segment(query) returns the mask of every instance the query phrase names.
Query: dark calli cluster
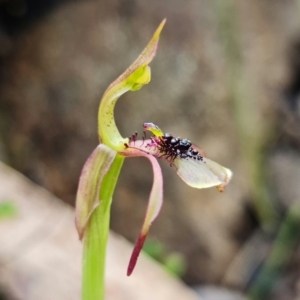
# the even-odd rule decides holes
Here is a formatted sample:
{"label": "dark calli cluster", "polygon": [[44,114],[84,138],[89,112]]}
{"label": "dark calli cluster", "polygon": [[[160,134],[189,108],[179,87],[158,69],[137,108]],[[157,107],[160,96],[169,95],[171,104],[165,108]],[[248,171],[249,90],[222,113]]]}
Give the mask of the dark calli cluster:
{"label": "dark calli cluster", "polygon": [[162,136],[156,137],[156,141],[158,150],[162,153],[162,156],[173,161],[179,156],[181,158],[191,158],[199,160],[203,160],[203,158],[199,153],[197,150],[192,147],[192,143],[187,139],[185,138],[175,137],[170,134],[170,133],[166,133]]}

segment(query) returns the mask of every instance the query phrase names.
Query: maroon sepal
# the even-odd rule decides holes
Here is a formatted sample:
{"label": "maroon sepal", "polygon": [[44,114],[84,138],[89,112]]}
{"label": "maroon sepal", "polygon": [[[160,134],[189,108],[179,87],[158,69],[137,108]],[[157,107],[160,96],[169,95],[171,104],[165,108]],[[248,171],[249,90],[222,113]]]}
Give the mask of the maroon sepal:
{"label": "maroon sepal", "polygon": [[144,235],[140,235],[136,243],[130,259],[127,271],[127,276],[130,276],[132,273],[135,267],[138,258],[145,241],[147,235],[145,233]]}

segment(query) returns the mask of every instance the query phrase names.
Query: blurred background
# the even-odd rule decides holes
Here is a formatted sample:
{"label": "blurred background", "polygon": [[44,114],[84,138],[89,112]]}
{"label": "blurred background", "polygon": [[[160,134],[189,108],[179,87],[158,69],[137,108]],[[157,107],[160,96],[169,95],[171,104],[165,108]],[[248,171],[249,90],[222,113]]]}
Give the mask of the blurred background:
{"label": "blurred background", "polygon": [[[180,1],[104,0],[100,1],[74,0],[0,0],[0,159],[69,204],[73,206],[80,171],[86,159],[97,144],[97,111],[100,99],[107,86],[126,69],[142,50],[163,18],[167,18],[156,57],[152,63],[152,82],[139,91],[125,94],[116,106],[116,120],[123,136],[129,136],[137,130],[141,135],[143,122],[152,122],[176,136],[187,137],[205,150],[208,157],[233,170],[234,178],[224,193],[220,194],[216,189],[198,190],[188,187],[166,163],[162,162],[165,194],[162,212],[151,228],[147,248],[149,253],[165,265],[176,255],[175,272],[189,286],[209,285],[237,291],[254,299],[300,299],[300,250],[299,245],[300,213],[300,17],[300,0],[192,0]],[[148,162],[138,158],[126,160],[113,201],[111,228],[131,241],[135,241],[142,223],[152,182],[152,171]]]}

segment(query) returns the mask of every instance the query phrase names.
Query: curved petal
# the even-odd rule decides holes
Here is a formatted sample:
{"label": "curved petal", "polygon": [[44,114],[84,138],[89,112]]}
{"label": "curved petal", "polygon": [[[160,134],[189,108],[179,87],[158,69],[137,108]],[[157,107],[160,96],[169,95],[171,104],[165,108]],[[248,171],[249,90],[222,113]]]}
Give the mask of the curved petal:
{"label": "curved petal", "polygon": [[149,159],[152,165],[154,177],[153,182],[152,188],[149,199],[146,213],[143,225],[130,259],[127,271],[127,275],[130,276],[133,271],[148,232],[151,225],[159,213],[163,202],[163,179],[161,169],[157,161],[153,156],[146,153],[140,150],[136,149],[131,149],[131,148],[127,150],[120,153],[121,154],[128,157],[132,157],[143,156]]}
{"label": "curved petal", "polygon": [[150,82],[151,76],[150,68],[148,65],[155,56],[158,44],[160,34],[162,30],[166,20],[163,20],[155,32],[152,38],[144,50],[132,65],[108,87],[103,96],[99,107],[98,116],[98,128],[99,138],[106,144],[117,151],[122,150],[123,148],[123,144],[128,140],[122,138],[116,126],[114,118],[114,108],[117,100],[120,96],[128,91],[135,91],[139,89],[144,85]]}
{"label": "curved petal", "polygon": [[79,237],[81,240],[83,238],[84,232],[89,219],[92,213],[98,204],[99,202],[99,195],[101,183],[104,176],[109,169],[116,155],[116,152],[104,144],[100,144],[92,153],[87,160],[85,164],[81,173],[76,199],[75,222]]}
{"label": "curved petal", "polygon": [[205,157],[202,158],[202,160],[198,160],[191,158],[183,158],[177,157],[172,164],[175,168],[178,174],[182,179],[186,183],[191,186],[195,188],[207,188],[211,187],[216,186],[220,192],[224,190],[224,188],[229,182],[232,176],[232,172],[228,169],[209,159]]}

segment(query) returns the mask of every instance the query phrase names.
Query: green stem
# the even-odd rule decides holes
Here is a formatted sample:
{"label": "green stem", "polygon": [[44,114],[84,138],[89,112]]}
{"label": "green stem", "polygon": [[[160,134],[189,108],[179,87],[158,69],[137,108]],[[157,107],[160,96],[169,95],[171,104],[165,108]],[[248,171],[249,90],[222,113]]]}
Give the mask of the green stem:
{"label": "green stem", "polygon": [[104,300],[105,296],[105,270],[106,252],[110,221],[110,208],[114,191],[124,159],[122,156],[117,155],[103,181],[100,188],[100,203],[93,213],[85,233],[83,257],[82,294],[82,300]]}

